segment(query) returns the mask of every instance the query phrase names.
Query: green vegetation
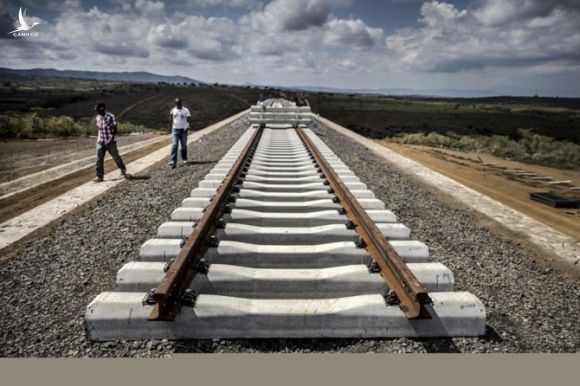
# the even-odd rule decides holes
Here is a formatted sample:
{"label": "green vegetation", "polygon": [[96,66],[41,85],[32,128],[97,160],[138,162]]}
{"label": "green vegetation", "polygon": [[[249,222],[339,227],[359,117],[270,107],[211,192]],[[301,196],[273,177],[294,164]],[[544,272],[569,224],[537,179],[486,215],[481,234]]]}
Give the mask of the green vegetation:
{"label": "green vegetation", "polygon": [[339,95],[326,95],[319,98],[322,105],[330,106],[334,109],[342,110],[379,111],[417,112],[430,113],[449,112],[458,113],[470,113],[475,111],[490,112],[494,110],[479,104],[453,103],[438,101],[405,100],[379,96],[368,96],[346,95],[337,94]]}
{"label": "green vegetation", "polygon": [[561,140],[565,140],[580,144],[580,99],[562,98],[522,98],[514,97],[470,99],[435,99],[362,95],[321,94],[308,97],[314,111],[362,135],[375,139],[394,136],[400,133],[427,133],[432,132],[444,134],[450,131],[464,136],[507,136],[515,140],[521,139],[517,131],[522,128],[531,130],[538,134]]}
{"label": "green vegetation", "polygon": [[[72,118],[68,116],[49,116],[36,112],[27,113],[11,112],[0,114],[0,139],[32,139],[62,137],[85,136],[96,135],[97,131],[92,119],[83,119],[76,121]],[[124,122],[120,122],[118,126],[118,133],[125,134],[149,131],[145,127]]]}
{"label": "green vegetation", "polygon": [[515,140],[505,136],[484,136],[480,135],[472,136],[459,135],[452,132],[442,134],[433,132],[427,133],[402,133],[393,137],[384,140],[403,144],[420,145],[472,151],[488,152],[496,156],[532,164],[568,169],[580,169],[580,146],[574,143],[563,141],[557,141],[552,138],[532,133],[528,130],[518,130],[520,140]]}
{"label": "green vegetation", "polygon": [[[487,151],[499,156],[532,163],[569,168],[578,168],[580,153],[580,98],[536,98],[528,97],[458,98],[454,99],[325,93],[305,93],[313,111],[354,131],[370,138],[470,150]],[[0,79],[0,139],[20,139],[86,135],[96,135],[96,130],[92,122],[96,102],[105,102],[108,110],[117,116],[121,133],[144,131],[148,129],[168,131],[168,113],[176,97],[181,98],[192,113],[192,129],[200,129],[245,109],[257,100],[260,94],[277,94],[275,90],[217,85],[193,87],[189,84],[166,84],[119,83],[73,79],[31,78]]]}
{"label": "green vegetation", "polygon": [[[94,105],[99,102],[105,103],[108,111],[115,114],[120,124],[129,123],[143,126],[150,129],[168,132],[168,115],[176,97],[181,98],[192,114],[192,129],[197,130],[226,118],[247,108],[259,98],[260,90],[237,87],[218,86],[220,87],[164,84],[134,84],[130,83],[112,84],[106,82],[86,81],[58,80],[48,82],[53,88],[32,88],[22,85],[20,80],[17,88],[0,88],[0,113],[8,114],[12,112],[31,113],[41,110],[43,116],[52,116],[56,117],[67,116],[78,122],[83,122],[94,115]],[[13,136],[9,137],[0,134],[0,138],[19,138]],[[43,85],[40,79],[33,84]]]}
{"label": "green vegetation", "polygon": [[439,113],[443,112],[464,113],[482,112],[492,113],[535,112],[570,112],[577,115],[580,108],[580,103],[578,99],[568,98],[542,98],[544,103],[540,104],[538,100],[524,97],[484,98],[463,98],[449,99],[401,97],[378,95],[334,94],[323,94],[319,96],[319,104],[335,109],[374,111],[391,111],[425,113]]}

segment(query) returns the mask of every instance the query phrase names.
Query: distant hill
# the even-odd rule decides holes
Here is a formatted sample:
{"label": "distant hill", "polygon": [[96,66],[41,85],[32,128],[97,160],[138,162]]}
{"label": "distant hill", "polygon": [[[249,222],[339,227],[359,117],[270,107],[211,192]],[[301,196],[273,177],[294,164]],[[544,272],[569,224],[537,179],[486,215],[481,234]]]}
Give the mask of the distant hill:
{"label": "distant hill", "polygon": [[[502,95],[502,93],[491,90],[463,89],[415,89],[393,88],[378,88],[374,89],[362,88],[339,88],[319,86],[283,86],[261,85],[249,83],[244,83],[244,86],[257,87],[265,88],[266,87],[294,92],[298,91],[311,92],[350,94],[377,95],[400,96],[405,96],[421,98],[423,97],[466,98],[487,97],[491,96]],[[532,95],[529,93],[524,93],[529,90],[522,90],[523,95]]]}
{"label": "distant hill", "polygon": [[0,68],[0,77],[47,78],[70,78],[120,82],[143,83],[153,83],[164,82],[172,84],[181,83],[185,83],[206,84],[204,82],[183,76],[172,76],[160,75],[148,72],[109,72],[64,70],[48,69],[39,68],[22,70],[18,69]]}
{"label": "distant hill", "polygon": [[492,96],[498,95],[499,93],[492,90],[455,89],[414,89],[392,88],[362,89],[335,88],[329,87],[304,86],[297,86],[294,88],[314,92],[339,93],[367,94],[374,95],[410,96],[419,97],[449,97],[468,98]]}

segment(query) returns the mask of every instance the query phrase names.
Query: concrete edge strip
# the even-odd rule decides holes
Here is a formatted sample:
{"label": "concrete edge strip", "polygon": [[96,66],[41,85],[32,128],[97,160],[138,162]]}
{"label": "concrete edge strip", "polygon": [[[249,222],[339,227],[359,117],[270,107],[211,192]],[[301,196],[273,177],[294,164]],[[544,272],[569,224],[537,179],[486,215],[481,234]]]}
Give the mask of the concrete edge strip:
{"label": "concrete edge strip", "polygon": [[[61,178],[67,175],[74,173],[87,167],[95,163],[97,157],[93,155],[76,160],[34,173],[23,176],[17,179],[0,184],[0,192],[6,192],[4,195],[0,196],[0,200],[5,199],[51,181],[56,178]],[[118,148],[120,154],[123,155],[163,141],[171,137],[167,135],[153,137],[151,139],[131,144]],[[18,190],[10,191],[14,187]]]}
{"label": "concrete edge strip", "polygon": [[[121,183],[124,179],[117,169],[107,174],[104,182],[97,184],[90,182],[85,183],[55,198],[18,216],[0,224],[0,251],[33,232],[48,225],[62,216],[83,205]],[[168,148],[164,147],[127,165],[128,172],[133,174],[138,173],[150,167],[168,157]],[[246,115],[250,110],[246,110],[219,122],[207,127],[188,136],[188,145]]]}
{"label": "concrete edge strip", "polygon": [[580,265],[576,263],[580,260],[580,243],[573,238],[558,231],[548,226],[458,182],[426,167],[383,146],[371,140],[349,130],[323,117],[319,117],[319,122],[330,128],[364,146],[370,150],[376,155],[392,164],[399,170],[406,174],[412,175],[421,181],[451,196],[464,205],[474,210],[520,234],[533,244],[554,255],[560,260],[571,265],[575,270],[580,270]]}

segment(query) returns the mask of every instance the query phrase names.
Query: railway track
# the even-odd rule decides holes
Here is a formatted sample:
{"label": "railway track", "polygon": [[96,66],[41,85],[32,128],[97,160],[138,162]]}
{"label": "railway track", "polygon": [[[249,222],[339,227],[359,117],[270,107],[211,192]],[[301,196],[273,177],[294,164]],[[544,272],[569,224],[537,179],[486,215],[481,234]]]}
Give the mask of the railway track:
{"label": "railway track", "polygon": [[187,339],[229,338],[300,338],[476,336],[485,334],[486,313],[483,304],[471,293],[454,291],[454,275],[444,264],[429,261],[429,249],[424,243],[410,239],[410,231],[349,169],[310,129],[312,115],[307,107],[297,107],[284,100],[269,100],[264,107],[252,106],[251,125],[232,148],[171,215],[171,220],[160,225],[156,238],[143,243],[137,261],[129,262],[117,272],[117,291],[99,294],[86,308],[86,324],[89,337],[94,340]]}

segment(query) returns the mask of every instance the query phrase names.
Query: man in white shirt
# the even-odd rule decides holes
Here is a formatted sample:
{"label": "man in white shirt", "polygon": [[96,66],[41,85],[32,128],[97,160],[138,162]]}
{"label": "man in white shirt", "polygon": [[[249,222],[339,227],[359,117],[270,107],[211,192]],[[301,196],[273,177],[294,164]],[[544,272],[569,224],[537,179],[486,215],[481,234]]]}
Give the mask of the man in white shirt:
{"label": "man in white shirt", "polygon": [[176,167],[178,147],[181,144],[181,155],[183,164],[187,164],[187,132],[190,127],[191,114],[187,108],[183,106],[180,98],[175,98],[175,107],[170,110],[170,119],[172,131],[172,145],[170,159],[171,157],[170,165],[173,169]]}

